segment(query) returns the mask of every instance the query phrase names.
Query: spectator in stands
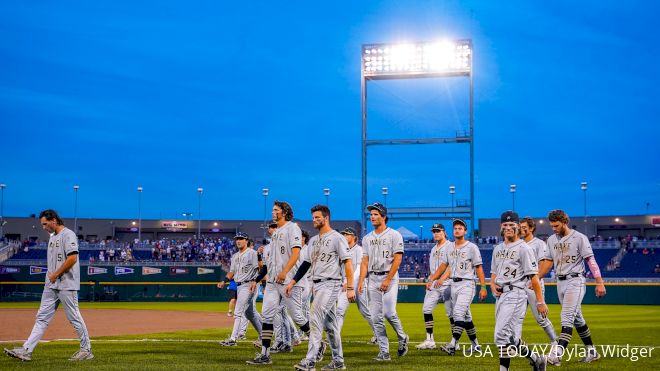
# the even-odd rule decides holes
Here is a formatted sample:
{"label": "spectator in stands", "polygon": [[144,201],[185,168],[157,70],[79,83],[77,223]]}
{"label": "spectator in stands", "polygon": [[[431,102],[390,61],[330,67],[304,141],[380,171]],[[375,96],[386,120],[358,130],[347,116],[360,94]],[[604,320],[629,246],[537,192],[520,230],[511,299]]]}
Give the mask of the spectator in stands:
{"label": "spectator in stands", "polygon": [[656,264],[654,271],[654,273],[659,274],[660,274],[660,264]]}

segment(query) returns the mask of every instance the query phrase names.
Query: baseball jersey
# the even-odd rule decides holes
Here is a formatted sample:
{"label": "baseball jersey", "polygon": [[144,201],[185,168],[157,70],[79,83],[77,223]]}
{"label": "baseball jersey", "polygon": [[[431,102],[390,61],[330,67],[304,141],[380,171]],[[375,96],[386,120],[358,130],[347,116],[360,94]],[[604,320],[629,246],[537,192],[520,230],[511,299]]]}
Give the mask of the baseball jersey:
{"label": "baseball jersey", "polygon": [[363,238],[362,243],[364,256],[369,257],[369,263],[368,268],[369,272],[387,272],[390,270],[395,254],[404,252],[404,245],[402,235],[397,231],[388,227],[379,235],[374,230]]}
{"label": "baseball jersey", "polygon": [[[291,256],[294,247],[302,248],[302,232],[298,225],[292,222],[288,222],[276,230],[273,234],[269,249],[269,257],[270,263],[268,266],[268,273],[271,282],[274,282],[277,276],[287,264]],[[284,284],[288,284],[295,274],[300,264],[300,259],[299,259],[287,274]]]}
{"label": "baseball jersey", "polygon": [[573,229],[570,234],[561,238],[555,234],[551,235],[547,241],[547,247],[544,258],[554,262],[555,270],[557,276],[562,276],[575,273],[580,274],[585,274],[584,259],[594,255],[592,248],[588,239],[585,235]]}
{"label": "baseball jersey", "polygon": [[313,280],[333,278],[342,279],[341,269],[344,261],[351,258],[348,251],[348,244],[344,236],[335,230],[331,230],[323,235],[316,235],[310,239],[308,247],[303,256],[303,260],[311,263],[311,279]]}
{"label": "baseball jersey", "polygon": [[441,263],[447,264],[451,269],[451,278],[474,279],[475,276],[474,267],[482,265],[482,258],[478,247],[473,243],[469,241],[459,248],[456,248],[455,242],[450,242],[451,245],[448,247],[447,254],[441,257]]}
{"label": "baseball jersey", "polygon": [[532,237],[534,238],[528,242],[526,242],[532,250],[534,252],[536,259],[537,262],[541,260],[544,260],[546,255],[546,243],[536,237]]}
{"label": "baseball jersey", "polygon": [[[348,253],[352,262],[353,267],[354,271],[354,285],[359,279],[361,268],[361,264],[363,256],[363,248],[358,244],[356,244],[352,247],[348,247]],[[342,268],[341,272],[342,276],[342,282],[346,281],[345,273],[345,269]]]}
{"label": "baseball jersey", "polygon": [[[450,241],[446,240],[444,244],[440,245],[436,244],[432,249],[429,256],[429,261],[430,273],[434,273],[442,261],[442,257],[446,255],[450,250],[453,246]],[[441,286],[447,286],[451,284],[451,280],[445,280]]]}
{"label": "baseball jersey", "polygon": [[[78,239],[74,232],[67,228],[65,228],[57,234],[51,234],[48,244],[47,259],[48,273],[55,273],[64,263],[68,255],[78,251]],[[80,290],[80,270],[79,259],[75,264],[57,280],[52,284],[48,278],[46,274],[46,284],[49,288],[59,290]]]}
{"label": "baseball jersey", "polygon": [[493,252],[491,264],[491,273],[496,275],[495,283],[499,286],[507,285],[511,284],[520,288],[525,288],[529,275],[533,275],[538,273],[538,265],[535,254],[530,246],[522,240],[517,240],[516,242],[509,244],[502,242],[495,247]]}
{"label": "baseball jersey", "polygon": [[232,257],[229,271],[234,274],[233,279],[237,283],[241,283],[250,281],[258,275],[258,262],[257,251],[246,247],[245,251],[235,253]]}

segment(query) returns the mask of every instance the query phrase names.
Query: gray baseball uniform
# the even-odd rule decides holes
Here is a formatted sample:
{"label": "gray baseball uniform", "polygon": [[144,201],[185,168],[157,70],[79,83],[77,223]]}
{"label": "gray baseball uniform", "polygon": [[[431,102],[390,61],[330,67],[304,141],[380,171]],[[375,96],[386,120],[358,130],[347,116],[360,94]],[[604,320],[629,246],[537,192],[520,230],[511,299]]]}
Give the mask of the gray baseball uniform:
{"label": "gray baseball uniform", "polygon": [[327,333],[327,339],[331,349],[333,360],[344,363],[340,332],[337,321],[336,308],[337,301],[341,288],[341,269],[344,261],[352,259],[348,252],[348,245],[344,236],[333,229],[323,235],[316,235],[310,239],[309,246],[302,259],[310,263],[311,277],[313,284],[314,305],[310,314],[310,330],[307,357],[308,360],[315,361],[317,357],[322,338],[324,328]]}
{"label": "gray baseball uniform", "polygon": [[495,342],[497,346],[505,346],[509,344],[512,336],[516,341],[521,338],[523,321],[526,313],[527,299],[526,289],[529,282],[529,276],[538,273],[538,265],[533,251],[522,239],[510,244],[502,242],[494,248],[491,265],[491,273],[495,275],[495,282],[503,291],[497,300],[496,307]]}
{"label": "gray baseball uniform", "polygon": [[551,235],[547,241],[547,247],[544,258],[553,261],[558,282],[557,288],[559,300],[562,306],[561,317],[561,323],[562,327],[583,326],[586,324],[581,309],[581,303],[585,294],[585,274],[584,259],[594,255],[591,246],[587,237],[581,233],[572,229],[570,234],[561,238],[555,234]]}
{"label": "gray baseball uniform", "polygon": [[390,271],[395,254],[404,252],[403,238],[399,232],[388,227],[378,235],[374,230],[363,238],[362,243],[364,256],[368,258],[368,292],[369,308],[381,353],[389,353],[389,343],[384,322],[386,318],[395,331],[399,342],[405,341],[407,337],[396,311],[396,305],[398,297],[399,276],[397,272],[392,279],[387,292],[380,291],[380,287]]}
{"label": "gray baseball uniform", "polygon": [[259,334],[262,329],[261,317],[258,314],[255,307],[256,299],[256,294],[250,291],[250,283],[258,274],[258,261],[257,252],[252,249],[248,248],[242,252],[238,252],[233,255],[231,259],[230,271],[234,274],[234,280],[237,284],[237,297],[234,315],[234,324],[231,339],[235,340],[238,339],[242,332],[242,328],[245,321],[244,318],[250,321]]}
{"label": "gray baseball uniform", "polygon": [[462,321],[467,322],[471,321],[470,305],[475,295],[475,267],[483,264],[481,255],[477,246],[473,243],[468,241],[460,247],[456,247],[455,241],[451,243],[448,254],[441,256],[441,263],[447,264],[451,269],[451,299],[453,306],[452,316],[455,321]]}
{"label": "gray baseball uniform", "polygon": [[[375,335],[375,332],[368,305],[368,296],[366,291],[361,294],[357,292],[361,267],[361,263],[363,256],[363,249],[359,244],[355,244],[353,247],[349,247],[349,254],[354,267],[354,279],[351,285],[346,281],[345,274],[342,270],[342,276],[343,282],[346,282],[348,287],[353,287],[356,291],[355,293],[356,297],[355,301],[359,311],[363,317],[368,323]],[[350,303],[345,292],[341,292],[339,296],[337,306],[338,325],[340,332],[343,327],[344,319]]]}
{"label": "gray baseball uniform", "polygon": [[[551,342],[558,339],[553,326],[549,318],[545,318],[539,314],[537,306],[537,300],[534,292],[528,285],[526,288],[529,306],[537,322],[544,330],[548,336]],[[535,237],[528,242],[527,242],[534,254],[537,262],[540,262],[546,255],[546,243]],[[545,294],[544,287],[544,283],[543,279],[539,279],[543,295]]]}
{"label": "gray baseball uniform", "polygon": [[[451,280],[447,279],[442,284],[440,287],[434,287],[430,290],[426,291],[422,310],[424,314],[432,314],[435,307],[439,302],[444,302],[446,314],[450,318],[452,314],[452,309],[451,298],[449,294],[451,289]],[[435,272],[446,254],[454,247],[450,241],[446,241],[443,245],[436,244],[432,249],[429,256],[429,262],[430,272]]]}
{"label": "gray baseball uniform", "polygon": [[[28,352],[32,352],[42,337],[54,315],[59,304],[63,304],[67,318],[74,328],[80,340],[80,349],[89,351],[91,347],[89,336],[85,323],[79,310],[78,299],[78,291],[80,287],[80,266],[78,260],[74,265],[55,282],[51,284],[47,274],[44,290],[42,295],[40,307],[37,313],[37,319],[30,335],[23,346]],[[56,234],[50,234],[47,253],[48,272],[55,272],[63,265],[69,255],[78,253],[78,239],[74,232],[67,228]]]}

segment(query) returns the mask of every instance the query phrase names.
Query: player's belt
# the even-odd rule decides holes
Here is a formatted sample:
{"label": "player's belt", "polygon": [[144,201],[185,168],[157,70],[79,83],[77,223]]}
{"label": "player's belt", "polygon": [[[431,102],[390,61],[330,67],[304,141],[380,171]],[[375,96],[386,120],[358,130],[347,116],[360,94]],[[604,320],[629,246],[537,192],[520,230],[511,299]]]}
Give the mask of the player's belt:
{"label": "player's belt", "polygon": [[470,281],[473,279],[457,278],[452,278],[453,283],[454,282],[466,281]]}
{"label": "player's belt", "polygon": [[247,281],[243,282],[236,282],[236,285],[237,287],[242,285],[245,284],[252,282],[250,281]]}
{"label": "player's belt", "polygon": [[582,276],[582,274],[578,273],[571,273],[573,274],[563,275],[558,275],[557,278],[558,280],[562,281],[566,280],[570,278],[573,278]]}
{"label": "player's belt", "polygon": [[510,291],[514,289],[523,289],[523,288],[516,286],[512,284],[505,284],[498,288],[497,287],[496,291],[502,293]]}
{"label": "player's belt", "polygon": [[335,278],[325,278],[321,279],[312,279],[313,283],[318,283],[326,281],[330,281],[334,280],[338,281],[341,279]]}
{"label": "player's belt", "polygon": [[369,274],[378,275],[385,275],[389,273],[388,271],[377,272],[375,271],[370,271]]}

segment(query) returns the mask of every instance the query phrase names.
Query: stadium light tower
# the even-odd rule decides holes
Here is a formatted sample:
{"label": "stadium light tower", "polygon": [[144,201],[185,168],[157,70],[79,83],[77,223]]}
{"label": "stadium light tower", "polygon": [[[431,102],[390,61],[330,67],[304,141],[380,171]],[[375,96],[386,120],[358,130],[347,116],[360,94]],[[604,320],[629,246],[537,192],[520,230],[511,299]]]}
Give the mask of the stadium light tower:
{"label": "stadium light tower", "polygon": [[203,188],[199,187],[197,188],[198,196],[198,229],[197,238],[200,239],[201,239],[201,201],[203,190]]}
{"label": "stadium light tower", "polygon": [[325,198],[326,198],[326,206],[330,207],[329,206],[329,200],[330,192],[330,188],[324,188],[323,190]]}
{"label": "stadium light tower", "polygon": [[449,186],[449,192],[451,196],[451,203],[452,215],[454,212],[454,199],[456,188],[456,187],[452,185],[453,186]]}
{"label": "stadium light tower", "polygon": [[581,182],[581,190],[583,191],[584,211],[584,217],[586,220],[587,216],[587,195],[586,195],[588,187],[587,186],[587,182]]}
{"label": "stadium light tower", "polygon": [[266,239],[266,232],[268,227],[267,220],[267,200],[269,193],[269,189],[267,188],[262,188],[262,194],[264,197],[264,214],[263,233],[263,239]]}
{"label": "stadium light tower", "polygon": [[6,188],[6,184],[2,183],[0,183],[0,241],[4,241],[4,189]]}
{"label": "stadium light tower", "polygon": [[138,238],[139,244],[142,240],[141,239],[141,196],[143,191],[143,187],[138,185],[137,189],[138,195]]}
{"label": "stadium light tower", "polygon": [[517,187],[515,184],[511,184],[510,187],[510,192],[512,196],[512,211],[515,211],[515,195]]}
{"label": "stadium light tower", "polygon": [[74,205],[74,232],[76,235],[77,236],[78,235],[77,220],[77,213],[78,195],[79,185],[74,185],[73,187],[75,196]]}
{"label": "stadium light tower", "polygon": [[389,191],[388,187],[382,187],[383,203],[386,208],[387,206],[387,197],[389,193]]}
{"label": "stadium light tower", "polygon": [[[452,216],[447,216],[447,208],[425,207],[427,208],[406,207],[389,210],[388,215],[391,220],[412,218],[397,215],[409,214],[418,219],[450,219],[458,216],[471,221],[471,235],[474,235],[474,120],[473,50],[471,40],[456,40],[452,41],[401,43],[383,43],[362,45],[361,60],[361,80],[362,162],[361,167],[362,171],[361,218],[363,231],[366,232],[367,211],[367,147],[378,145],[450,144],[454,143],[469,144],[470,197],[469,204],[456,210],[452,207]],[[465,133],[456,133],[454,137],[438,138],[370,139],[367,134],[367,93],[368,83],[372,81],[385,80],[427,78],[437,78],[466,76],[469,80],[469,131]],[[455,211],[463,215],[455,215]]]}

